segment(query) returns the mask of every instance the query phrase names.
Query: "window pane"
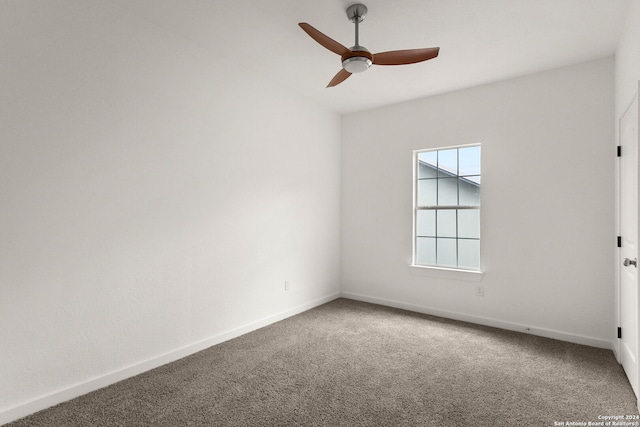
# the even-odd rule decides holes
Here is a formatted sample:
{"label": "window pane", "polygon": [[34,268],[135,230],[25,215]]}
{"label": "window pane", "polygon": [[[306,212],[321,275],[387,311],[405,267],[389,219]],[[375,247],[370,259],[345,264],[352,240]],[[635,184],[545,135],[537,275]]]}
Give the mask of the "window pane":
{"label": "window pane", "polygon": [[480,238],[480,211],[477,209],[466,209],[458,211],[458,238]]}
{"label": "window pane", "polygon": [[456,266],[456,239],[438,238],[436,246],[437,246],[437,264],[443,266]]}
{"label": "window pane", "polygon": [[480,205],[480,185],[470,181],[466,178],[458,178],[459,190],[459,205]]}
{"label": "window pane", "polygon": [[419,265],[436,265],[436,238],[430,238],[418,237],[416,240],[416,263]]}
{"label": "window pane", "polygon": [[424,179],[418,180],[417,187],[418,185],[417,204],[419,206],[435,206],[437,203],[437,179]]}
{"label": "window pane", "polygon": [[480,269],[480,232],[481,174],[481,146],[474,146],[417,152],[414,164],[416,181],[415,208],[414,262],[419,265],[474,269]]}
{"label": "window pane", "polygon": [[456,210],[451,209],[447,210],[437,210],[437,237],[449,237],[456,238]]}
{"label": "window pane", "polygon": [[457,175],[458,169],[458,149],[452,149],[450,150],[442,150],[438,151],[438,168],[441,176],[446,176]]}
{"label": "window pane", "polygon": [[466,268],[480,269],[480,240],[474,240],[458,239],[458,266]]}
{"label": "window pane", "polygon": [[458,205],[458,193],[457,178],[440,178],[437,180],[438,184],[438,192],[437,197],[438,205]]}
{"label": "window pane", "polygon": [[430,152],[424,152],[418,154],[418,178],[433,178],[437,176],[437,151],[432,151]]}
{"label": "window pane", "polygon": [[426,178],[436,178],[437,176],[437,170],[436,168],[424,163],[420,162],[418,164],[418,177],[419,179]]}
{"label": "window pane", "polygon": [[432,210],[418,210],[416,218],[416,235],[422,237],[426,236],[435,237],[436,235],[436,211]]}
{"label": "window pane", "polygon": [[465,176],[464,179],[465,181],[479,185],[481,184],[481,177],[480,175],[477,175],[473,176]]}
{"label": "window pane", "polygon": [[476,175],[480,175],[480,146],[475,146],[473,147],[459,148],[459,176]]}

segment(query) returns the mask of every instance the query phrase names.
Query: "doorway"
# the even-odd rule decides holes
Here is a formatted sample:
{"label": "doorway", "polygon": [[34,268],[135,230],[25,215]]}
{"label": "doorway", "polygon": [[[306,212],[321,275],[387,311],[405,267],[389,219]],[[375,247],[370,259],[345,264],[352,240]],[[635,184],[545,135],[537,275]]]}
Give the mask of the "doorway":
{"label": "doorway", "polygon": [[619,353],[620,361],[628,377],[635,394],[639,397],[638,390],[639,375],[638,366],[638,241],[638,123],[640,117],[638,107],[638,97],[637,91],[633,101],[619,120],[619,145],[620,145],[618,210],[619,218],[619,235],[618,278],[619,322]]}

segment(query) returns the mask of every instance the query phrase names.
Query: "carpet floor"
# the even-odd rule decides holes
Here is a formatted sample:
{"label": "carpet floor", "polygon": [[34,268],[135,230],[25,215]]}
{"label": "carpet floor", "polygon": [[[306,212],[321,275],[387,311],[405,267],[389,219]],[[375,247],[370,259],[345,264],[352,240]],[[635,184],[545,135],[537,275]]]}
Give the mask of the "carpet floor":
{"label": "carpet floor", "polygon": [[403,426],[500,427],[592,425],[612,416],[637,416],[636,400],[629,383],[611,351],[476,325],[345,299],[339,299],[150,371],[37,413],[7,425],[11,427],[40,426]]}

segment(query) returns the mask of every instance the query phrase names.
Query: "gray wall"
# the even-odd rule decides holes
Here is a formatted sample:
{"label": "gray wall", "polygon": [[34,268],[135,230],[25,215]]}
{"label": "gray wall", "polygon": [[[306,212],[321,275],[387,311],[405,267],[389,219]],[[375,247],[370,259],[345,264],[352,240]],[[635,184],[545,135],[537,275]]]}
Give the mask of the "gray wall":
{"label": "gray wall", "polygon": [[[0,298],[0,422],[41,408],[302,310],[339,294],[339,246],[340,118],[275,85],[138,18],[107,1],[79,0],[24,1],[2,2],[0,16],[2,64],[0,68]],[[290,291],[284,291],[285,279],[293,284]]]}
{"label": "gray wall", "polygon": [[[610,348],[614,321],[614,282],[612,273],[614,224],[613,92],[614,60],[610,58],[347,116],[343,118],[342,182],[342,293],[352,297],[519,330],[531,329],[533,333]],[[482,142],[482,281],[462,275],[411,268],[412,195],[412,150],[477,143]],[[484,286],[485,297],[475,296],[477,285]]]}

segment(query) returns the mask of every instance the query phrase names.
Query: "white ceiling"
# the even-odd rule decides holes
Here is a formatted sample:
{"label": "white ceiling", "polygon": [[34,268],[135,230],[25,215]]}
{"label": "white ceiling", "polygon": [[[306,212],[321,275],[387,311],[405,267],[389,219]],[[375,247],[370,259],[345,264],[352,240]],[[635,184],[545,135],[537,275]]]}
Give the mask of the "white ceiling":
{"label": "white ceiling", "polygon": [[392,67],[374,66],[364,73],[355,75],[336,87],[326,89],[326,85],[340,68],[340,58],[318,44],[299,28],[297,23],[306,22],[348,47],[354,45],[354,26],[346,17],[345,9],[353,0],[110,0],[130,12],[174,33],[294,91],[318,104],[340,113],[352,112],[459,89],[613,55],[631,0],[363,0],[369,10],[365,20],[360,26],[360,43],[372,52],[440,46],[440,56],[424,63]]}

